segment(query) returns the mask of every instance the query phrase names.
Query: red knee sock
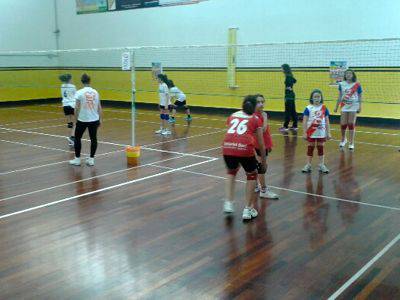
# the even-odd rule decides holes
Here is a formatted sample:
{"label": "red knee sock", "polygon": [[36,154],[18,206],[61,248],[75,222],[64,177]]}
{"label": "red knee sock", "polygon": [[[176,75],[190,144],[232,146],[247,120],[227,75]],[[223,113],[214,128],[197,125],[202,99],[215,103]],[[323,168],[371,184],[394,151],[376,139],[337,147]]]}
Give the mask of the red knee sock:
{"label": "red knee sock", "polygon": [[355,128],[355,124],[348,124],[349,131],[350,130],[354,130]]}
{"label": "red knee sock", "polygon": [[324,154],[324,146],[322,145],[317,145],[318,155],[319,156],[323,156]]}
{"label": "red knee sock", "polygon": [[307,149],[307,156],[312,157],[313,155],[313,154],[315,147],[314,145],[311,146],[310,144]]}

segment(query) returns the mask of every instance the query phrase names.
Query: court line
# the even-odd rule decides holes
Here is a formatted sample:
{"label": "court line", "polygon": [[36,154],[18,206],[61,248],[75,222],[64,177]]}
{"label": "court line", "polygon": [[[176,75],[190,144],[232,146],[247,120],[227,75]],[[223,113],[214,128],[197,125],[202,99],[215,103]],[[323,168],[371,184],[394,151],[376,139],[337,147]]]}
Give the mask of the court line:
{"label": "court line", "polygon": [[[180,152],[151,148],[147,146],[152,146],[181,140],[186,139],[208,135],[212,134],[219,133],[219,131],[214,131],[216,132],[210,132],[199,135],[192,136],[175,139],[151,144],[147,145],[143,145],[141,148],[145,150],[161,152],[175,154],[180,154],[188,156],[192,156],[197,157],[204,158],[208,159],[210,157],[196,155],[192,154],[188,154]],[[66,137],[64,136],[44,133],[33,131],[29,131],[25,130],[0,127],[0,129],[6,130],[7,131],[11,131],[24,133],[29,134],[33,134],[46,136],[65,139]],[[131,145],[104,141],[99,140],[98,143],[116,146],[122,147],[126,147]],[[84,141],[91,141],[88,139],[81,139]]]}
{"label": "court line", "polygon": [[34,211],[39,209],[48,207],[69,201],[92,195],[111,190],[131,184],[162,176],[192,167],[211,162],[216,159],[211,159],[196,163],[182,167],[151,175],[136,179],[128,181],[111,186],[81,194],[75,196],[64,198],[59,200],[44,204],[32,207],[22,210],[11,213],[0,215],[0,220],[8,218],[12,216],[19,215],[28,212]]}
{"label": "court line", "polygon": [[[316,197],[320,197],[328,199],[333,200],[344,202],[353,203],[368,206],[399,211],[400,211],[400,208],[383,205],[375,204],[364,202],[360,202],[352,200],[344,199],[336,197],[328,196],[305,192],[286,188],[269,185],[269,187],[276,189],[281,190],[287,191],[300,194],[313,196]],[[208,174],[206,173],[192,171],[184,170],[180,170],[180,171],[196,175],[204,176],[212,178],[227,180],[227,178],[222,176]],[[160,168],[168,169],[172,169],[174,168],[166,167],[167,166],[153,165]],[[236,182],[246,183],[246,181],[240,180],[237,179]]]}
{"label": "court line", "polygon": [[400,239],[400,234],[399,234],[391,241],[366,264],[356,273],[347,281],[334,293],[327,299],[330,300],[334,300],[338,298],[342,293],[356,281],[377,261],[387,252],[389,251],[391,247],[395,245]]}
{"label": "court line", "polygon": [[[153,151],[164,152],[166,152],[166,150],[160,150],[152,148],[147,148],[147,146],[153,146],[172,142],[192,138],[218,133],[218,130],[217,132],[213,132],[197,135],[186,137],[170,140],[155,143],[146,145],[143,146],[142,149]],[[61,164],[70,162],[68,161],[70,160],[63,160],[65,161],[56,162],[42,165],[29,167],[21,169],[12,170],[3,172],[0,172],[0,176],[14,173],[27,171],[40,168],[45,167]],[[96,155],[96,158],[107,155],[119,152],[122,152],[126,150],[124,148],[120,150],[111,151],[106,153]],[[172,151],[168,151],[168,153],[174,154],[178,154],[182,155],[183,154],[188,156],[193,155],[198,152],[195,152],[191,154],[190,154]],[[113,145],[122,146],[128,146],[126,145],[113,143]],[[44,133],[35,132],[35,133],[40,135],[41,134],[48,135]],[[205,156],[194,156],[196,157],[205,158]],[[82,140],[88,141],[90,141],[86,139]],[[15,129],[19,131],[21,130],[17,129]],[[9,129],[12,130],[16,130],[14,129]],[[58,137],[62,137],[60,136],[55,136]]]}
{"label": "court line", "polygon": [[16,122],[12,123],[0,124],[0,126],[6,126],[17,125],[28,124],[44,122],[60,120],[64,120],[64,118],[54,118],[56,119],[51,119],[35,120],[30,121]]}
{"label": "court line", "polygon": [[[26,143],[13,141],[6,140],[0,139],[0,142],[10,143],[20,145],[27,146],[44,149],[49,150],[65,152],[70,153],[74,153],[74,151],[61,149],[57,148],[49,147],[33,144]],[[85,155],[88,155],[84,153],[82,153]]]}
{"label": "court line", "polygon": [[[389,133],[374,131],[367,131],[357,130],[357,133],[370,134],[383,135],[400,136],[400,134],[396,133]],[[197,117],[194,119],[212,121],[226,122],[227,121],[223,119],[211,118]],[[23,110],[35,112],[40,112],[54,114],[59,114],[55,112],[44,111],[40,110],[21,109],[13,108],[7,108],[10,109],[14,109],[23,111]],[[123,111],[111,109],[104,108],[103,110],[106,111],[128,114],[132,113],[129,111]],[[137,112],[137,114],[146,115],[151,115],[156,116],[159,114],[148,112]],[[278,126],[282,125],[282,123],[274,122],[269,122],[269,124]],[[331,128],[331,130],[340,132],[341,130],[342,129]],[[47,105],[47,107],[56,107],[58,106]],[[215,128],[213,129],[217,129],[219,128]]]}
{"label": "court line", "polygon": [[[17,198],[35,194],[37,193],[46,191],[66,186],[71,185],[82,182],[88,181],[93,179],[100,178],[125,172],[129,172],[130,170],[137,169],[147,166],[151,166],[154,164],[173,160],[185,157],[185,155],[180,155],[175,157],[164,159],[142,165],[127,168],[114,171],[95,176],[89,177],[79,180],[65,183],[33,191],[21,194],[10,196],[6,198],[0,199],[0,202],[6,201]],[[213,148],[209,149],[208,149],[191,153],[192,154],[196,154],[206,152],[212,150]]]}
{"label": "court line", "polygon": [[[69,161],[70,160],[65,160],[63,161],[62,161],[51,163],[41,165],[33,166],[21,169],[12,170],[3,172],[0,172],[0,176],[3,175],[8,175],[14,173],[22,172],[36,169],[45,167],[52,166],[60,164],[68,163]],[[125,151],[125,149],[120,149],[122,150],[116,150],[100,154],[96,154],[96,159],[100,157],[106,156],[112,154]]]}

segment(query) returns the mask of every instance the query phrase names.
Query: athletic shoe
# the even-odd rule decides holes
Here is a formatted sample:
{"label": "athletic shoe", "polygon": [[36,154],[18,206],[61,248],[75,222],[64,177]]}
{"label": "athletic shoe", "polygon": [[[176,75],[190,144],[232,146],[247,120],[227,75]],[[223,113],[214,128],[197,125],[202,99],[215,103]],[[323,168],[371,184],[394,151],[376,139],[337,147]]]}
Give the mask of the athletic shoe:
{"label": "athletic shoe", "polygon": [[176,122],[175,118],[170,118],[168,121],[168,123],[172,124]]}
{"label": "athletic shoe", "polygon": [[94,158],[89,157],[87,158],[86,159],[86,165],[89,166],[94,166],[95,162],[94,164]]}
{"label": "athletic shoe", "polygon": [[256,217],[258,216],[258,212],[253,208],[247,207],[245,207],[243,211],[242,218],[244,220],[251,220],[251,219]]}
{"label": "athletic shoe", "polygon": [[188,116],[184,118],[185,120],[189,122],[192,121],[192,117],[190,115],[188,118]]}
{"label": "athletic shoe", "polygon": [[260,196],[261,198],[274,199],[279,199],[279,196],[271,191],[268,187],[264,190],[261,190],[260,192]]}
{"label": "athletic shoe", "polygon": [[68,142],[68,143],[70,147],[74,147],[74,139],[70,137],[67,138]]}
{"label": "athletic shoe", "polygon": [[163,134],[161,133],[165,130],[162,128],[161,128],[158,130],[154,132],[157,134]]}
{"label": "athletic shoe", "polygon": [[355,144],[349,144],[349,150],[354,151],[355,146],[353,145]]}
{"label": "athletic shoe", "polygon": [[293,131],[297,132],[298,130],[298,128],[296,127],[291,127],[289,128],[292,132]]}
{"label": "athletic shoe", "polygon": [[76,157],[74,159],[69,161],[70,166],[71,165],[80,166],[81,164],[81,159]]}
{"label": "athletic shoe", "polygon": [[331,171],[323,164],[320,164],[319,167],[319,172],[326,174],[327,174]]}
{"label": "athletic shoe", "polygon": [[223,212],[226,214],[230,214],[234,213],[234,207],[233,202],[226,200],[224,202],[223,208]]}
{"label": "athletic shoe", "polygon": [[344,148],[347,143],[347,139],[343,140],[345,141],[340,142],[339,146],[342,150]]}
{"label": "athletic shoe", "polygon": [[305,173],[311,173],[312,169],[312,168],[311,164],[307,164],[303,167],[302,172]]}
{"label": "athletic shoe", "polygon": [[171,131],[167,129],[165,129],[160,133],[163,135],[170,135],[171,133]]}
{"label": "athletic shoe", "polygon": [[286,133],[289,132],[289,129],[285,127],[281,127],[280,129],[279,127],[279,131],[282,133]]}
{"label": "athletic shoe", "polygon": [[260,191],[260,187],[257,185],[255,188],[254,192],[257,193],[261,192]]}

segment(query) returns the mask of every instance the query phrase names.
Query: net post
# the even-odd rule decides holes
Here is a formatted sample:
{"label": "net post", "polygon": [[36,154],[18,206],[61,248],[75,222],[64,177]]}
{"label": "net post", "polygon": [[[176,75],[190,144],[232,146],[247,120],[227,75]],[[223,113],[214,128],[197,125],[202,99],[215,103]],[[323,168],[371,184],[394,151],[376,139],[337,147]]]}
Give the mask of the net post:
{"label": "net post", "polygon": [[135,130],[136,112],[136,108],[135,104],[136,98],[136,82],[135,65],[135,61],[134,57],[135,53],[134,50],[130,50],[131,68],[131,146],[135,146],[136,143],[135,138]]}

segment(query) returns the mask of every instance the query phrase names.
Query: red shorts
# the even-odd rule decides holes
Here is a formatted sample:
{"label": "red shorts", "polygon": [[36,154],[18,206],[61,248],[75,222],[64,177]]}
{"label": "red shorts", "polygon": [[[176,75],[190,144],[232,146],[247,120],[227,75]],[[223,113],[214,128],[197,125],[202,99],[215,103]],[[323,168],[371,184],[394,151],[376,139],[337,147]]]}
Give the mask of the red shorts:
{"label": "red shorts", "polygon": [[312,143],[316,142],[320,142],[321,143],[326,142],[326,138],[312,138],[308,137],[307,140],[307,141]]}

